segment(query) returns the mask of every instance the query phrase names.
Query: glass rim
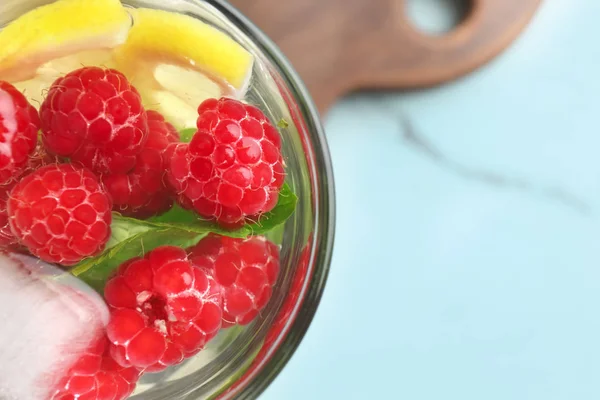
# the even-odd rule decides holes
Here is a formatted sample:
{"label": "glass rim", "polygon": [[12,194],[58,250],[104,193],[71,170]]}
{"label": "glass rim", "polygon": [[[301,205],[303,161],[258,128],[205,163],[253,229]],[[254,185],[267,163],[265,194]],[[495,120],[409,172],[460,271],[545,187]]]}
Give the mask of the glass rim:
{"label": "glass rim", "polygon": [[254,376],[248,377],[248,381],[241,387],[235,398],[257,398],[268,387],[284,368],[301,343],[313,319],[321,299],[330,268],[335,234],[335,189],[331,157],[320,115],[305,85],[289,61],[274,42],[251,21],[226,0],[206,0],[248,36],[271,62],[298,102],[298,110],[307,127],[306,132],[314,149],[313,159],[314,168],[310,168],[312,186],[317,190],[314,216],[315,230],[310,243],[311,247],[310,264],[307,273],[312,272],[308,281],[305,295],[301,306],[290,328],[280,340],[276,341],[275,349]]}

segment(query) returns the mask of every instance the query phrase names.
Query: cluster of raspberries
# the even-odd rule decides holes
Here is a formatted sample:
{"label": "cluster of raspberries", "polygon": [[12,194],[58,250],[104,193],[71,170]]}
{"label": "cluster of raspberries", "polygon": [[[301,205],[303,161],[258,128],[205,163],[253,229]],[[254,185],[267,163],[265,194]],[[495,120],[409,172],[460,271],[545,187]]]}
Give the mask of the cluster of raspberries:
{"label": "cluster of raspberries", "polygon": [[[177,130],[157,112],[145,109],[138,91],[119,70],[84,67],[55,80],[38,111],[11,83],[0,81],[0,249],[27,251],[42,260],[67,267],[102,253],[110,236],[113,211],[137,219],[151,218],[169,210],[174,203],[226,228],[236,228],[275,208],[285,175],[279,132],[258,108],[230,98],[208,99],[198,106],[197,129],[189,143],[183,143]],[[107,327],[75,364],[67,366],[52,398],[58,400],[123,400],[133,392],[142,373],[160,372],[195,355],[223,328],[247,324],[254,320],[269,302],[280,271],[279,247],[261,235],[240,239],[211,234],[190,248],[162,246],[120,265],[104,287],[104,297],[112,315]]]}
{"label": "cluster of raspberries", "polygon": [[195,211],[201,218],[215,221],[224,227],[233,228],[258,219],[260,215],[273,209],[285,177],[280,134],[258,108],[230,98],[208,99],[199,106],[196,132],[189,143],[181,143],[177,130],[156,111],[145,110],[139,93],[123,74],[116,70],[93,67],[84,67],[57,79],[50,88],[38,112],[17,89],[7,82],[0,81],[0,248],[24,248],[44,261],[69,266],[102,252],[109,237],[113,211],[136,218],[144,219],[166,212],[176,202],[186,209]]}
{"label": "cluster of raspberries", "polygon": [[280,270],[279,247],[265,238],[258,236],[242,239],[237,239],[211,234],[189,249],[170,246],[158,247],[142,257],[131,259],[121,265],[105,286],[104,297],[112,316],[106,329],[84,355],[71,367],[60,381],[53,399],[123,400],[135,390],[136,383],[142,374],[162,371],[195,355],[223,328],[250,323],[268,303]]}

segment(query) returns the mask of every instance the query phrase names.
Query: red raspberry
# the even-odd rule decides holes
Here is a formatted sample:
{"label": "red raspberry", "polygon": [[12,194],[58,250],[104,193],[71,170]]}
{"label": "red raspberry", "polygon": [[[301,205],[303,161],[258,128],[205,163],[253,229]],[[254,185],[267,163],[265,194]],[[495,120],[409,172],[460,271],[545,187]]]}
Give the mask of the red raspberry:
{"label": "red raspberry", "polygon": [[0,185],[4,185],[16,179],[26,165],[29,157],[34,150],[37,142],[37,137],[40,126],[40,120],[36,109],[30,105],[24,95],[8,82],[0,81]]}
{"label": "red raspberry", "polygon": [[70,73],[54,82],[40,109],[44,145],[52,152],[62,157],[67,157],[82,164],[96,173],[116,173],[127,172],[134,167],[137,156],[143,148],[147,135],[148,127],[146,114],[143,108],[140,95],[123,74],[115,70],[95,67],[85,67]]}
{"label": "red raspberry", "polygon": [[159,112],[152,110],[148,110],[147,114],[149,129],[149,134],[146,146],[155,149],[163,151],[167,148],[169,144],[179,142],[180,138],[179,134],[175,127],[164,118]]}
{"label": "red raspberry", "polygon": [[244,325],[252,321],[267,304],[271,296],[273,287],[277,279],[280,267],[279,250],[278,246],[263,237],[257,236],[246,239],[239,239],[211,234],[202,240],[195,246],[189,249],[190,257],[194,264],[212,270],[217,281],[223,287],[223,326],[230,326],[235,324]]}
{"label": "red raspberry", "polygon": [[89,170],[69,164],[58,164],[43,167],[24,177],[11,191],[8,202],[8,216],[11,230],[20,241],[31,253],[45,261],[65,265],[73,265],[85,258],[96,255],[102,251],[110,235],[110,226],[112,219],[110,198],[103,190],[98,180]]}
{"label": "red raspberry", "polygon": [[126,174],[114,174],[102,176],[102,181],[106,189],[113,199],[114,209],[124,215],[139,218],[146,218],[163,213],[171,208],[172,202],[169,189],[165,185],[163,178],[168,159],[167,147],[171,144],[179,141],[179,135],[174,126],[167,122],[161,114],[155,111],[147,111],[149,130],[148,139],[142,151],[137,157],[137,161],[134,170]]}
{"label": "red raspberry", "polygon": [[[9,225],[9,221],[7,209],[7,203],[10,191],[17,184],[17,180],[13,182],[0,186],[0,249],[16,249],[19,242],[17,238],[12,232]],[[56,158],[51,156],[46,153],[42,146],[38,145],[34,153],[29,159],[27,164],[23,172],[20,176],[23,176],[43,166],[57,162]]]}
{"label": "red raspberry", "polygon": [[[263,344],[253,360],[251,365],[238,380],[217,398],[219,399],[230,398],[229,394],[236,393],[239,388],[260,370],[263,365],[273,356],[273,350],[282,345],[281,340],[276,348],[273,347],[277,339],[281,338],[287,334],[291,326],[290,322],[294,321],[298,311],[302,305],[303,299],[301,296],[302,290],[306,282],[311,276],[307,273],[310,260],[312,245],[312,234],[300,256],[299,262],[295,270],[294,275],[285,299],[266,334]],[[296,308],[296,314],[293,312]]]}
{"label": "red raspberry", "polygon": [[16,183],[5,186],[0,187],[0,248],[5,249],[12,249],[17,246],[19,242],[15,235],[12,232],[9,225],[9,220],[7,210],[7,203],[10,191]]}
{"label": "red raspberry", "polygon": [[189,145],[177,149],[171,159],[169,171],[169,181],[184,203],[191,203],[198,214],[206,218],[213,219],[226,226],[236,226],[274,208],[285,176],[280,148],[281,140],[278,131],[258,108],[227,98],[205,100],[199,107],[198,129]]}
{"label": "red raspberry", "polygon": [[108,349],[108,341],[104,335],[100,340],[91,347],[66,374],[61,380],[52,399],[57,400],[72,400],[76,399],[97,400],[122,400],[127,398],[134,390],[141,374],[139,370],[132,368],[125,368],[116,363],[110,356]]}
{"label": "red raspberry", "polygon": [[111,319],[107,328],[108,336],[111,342],[111,353],[117,362],[124,366],[131,366],[153,372],[160,371],[198,353],[210,339],[216,335],[221,326],[222,313],[221,308],[222,297],[220,288],[209,271],[193,264],[183,249],[171,246],[162,246],[148,253],[145,258],[136,258],[128,261],[120,266],[115,277],[108,282],[105,288],[105,298],[111,309]]}

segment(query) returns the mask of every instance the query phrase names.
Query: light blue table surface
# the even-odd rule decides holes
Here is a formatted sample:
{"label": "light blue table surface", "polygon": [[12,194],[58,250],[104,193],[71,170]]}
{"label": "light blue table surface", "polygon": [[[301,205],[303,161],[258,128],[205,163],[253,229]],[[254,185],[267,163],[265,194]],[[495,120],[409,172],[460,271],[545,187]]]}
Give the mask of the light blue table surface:
{"label": "light blue table surface", "polygon": [[336,105],[325,120],[337,182],[337,237],[328,285],[313,323],[298,351],[260,400],[349,399],[469,400],[558,399],[600,399],[600,117],[600,0],[546,0],[528,28],[510,49],[490,64],[458,82],[427,91],[390,95],[376,94],[352,96]]}

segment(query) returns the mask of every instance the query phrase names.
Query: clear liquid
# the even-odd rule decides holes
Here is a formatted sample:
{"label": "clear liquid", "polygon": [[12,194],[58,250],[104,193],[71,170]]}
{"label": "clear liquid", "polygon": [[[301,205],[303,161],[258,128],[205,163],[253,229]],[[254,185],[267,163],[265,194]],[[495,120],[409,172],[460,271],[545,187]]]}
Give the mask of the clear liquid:
{"label": "clear liquid", "polygon": [[[179,130],[195,127],[198,105],[206,99],[227,96],[239,97],[235,90],[225,82],[209,75],[189,63],[176,62],[149,54],[135,61],[129,73],[123,71],[142,96],[145,108],[159,111]],[[225,357],[231,361],[237,357],[237,349],[247,348],[252,341],[256,347],[257,331],[269,322],[264,317],[247,327],[235,327],[224,330],[197,356],[163,372],[143,375],[134,394],[144,398],[155,389],[168,388],[170,384],[193,374],[199,379],[211,380]],[[49,60],[36,69],[20,70],[18,75],[3,77],[23,92],[33,105],[39,108],[52,84],[56,79],[84,66],[96,66],[119,69],[116,62],[114,49],[91,48]],[[267,68],[260,58],[256,57],[248,89],[241,100],[259,106],[274,123],[287,118],[285,105],[278,95],[278,90]],[[195,4],[182,1],[173,3],[172,7],[228,32],[236,30],[230,22],[216,14],[212,8],[204,3]],[[131,7],[161,8],[161,1],[128,2]],[[283,245],[284,226],[268,234],[271,240]],[[256,354],[256,349],[245,350],[251,354]],[[247,358],[243,363],[248,363],[252,358]],[[210,392],[219,391],[211,387]]]}
{"label": "clear liquid", "polygon": [[[146,374],[139,382],[133,398],[147,399],[181,399],[181,394],[174,395],[174,391],[202,388],[206,398],[214,398],[215,394],[225,389],[241,375],[259,349],[265,334],[278,308],[283,301],[293,274],[294,262],[307,239],[312,222],[312,204],[309,196],[310,188],[306,162],[297,130],[290,116],[288,106],[284,100],[273,77],[273,71],[256,44],[249,40],[246,35],[210,5],[201,1],[171,0],[167,3],[162,0],[123,1],[127,6],[164,9],[189,15],[211,25],[229,34],[255,56],[252,74],[242,100],[258,106],[275,124],[283,120],[285,124],[279,126],[283,143],[283,153],[287,166],[288,182],[300,198],[295,216],[284,226],[268,234],[270,239],[282,245],[282,268],[278,284],[274,291],[271,302],[256,321],[245,327],[236,327],[224,330],[197,356],[179,365],[157,374]],[[234,89],[225,82],[209,75],[190,64],[177,63],[157,57],[148,56],[139,60],[139,65],[127,76],[142,95],[145,107],[161,112],[179,129],[194,128],[197,117],[197,107],[205,98],[238,95]],[[28,71],[26,78],[7,79],[24,92],[34,105],[40,105],[48,89],[55,79],[83,66],[115,67],[114,51],[109,49],[89,49],[48,61],[35,71]],[[49,1],[38,0],[29,2],[13,2],[18,13],[22,5],[48,3]],[[0,14],[4,11],[0,4]],[[13,3],[9,2],[9,10]]]}

